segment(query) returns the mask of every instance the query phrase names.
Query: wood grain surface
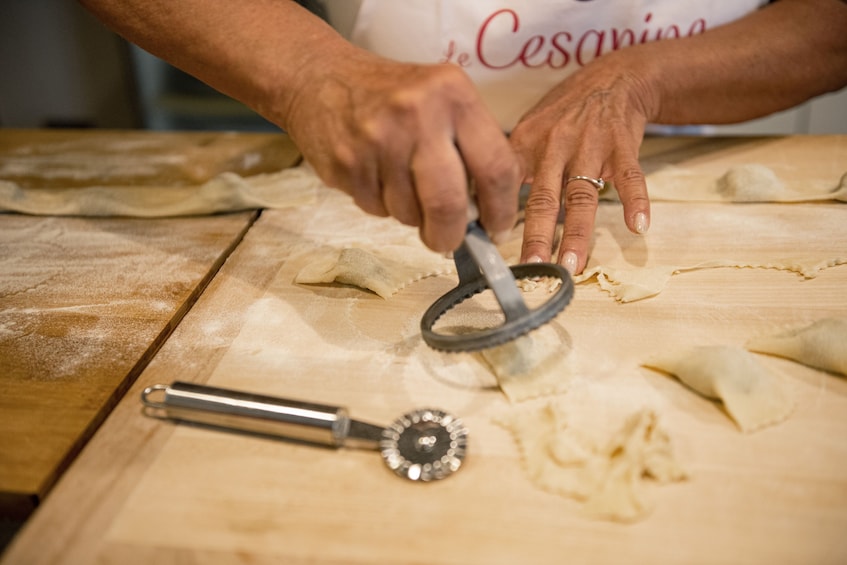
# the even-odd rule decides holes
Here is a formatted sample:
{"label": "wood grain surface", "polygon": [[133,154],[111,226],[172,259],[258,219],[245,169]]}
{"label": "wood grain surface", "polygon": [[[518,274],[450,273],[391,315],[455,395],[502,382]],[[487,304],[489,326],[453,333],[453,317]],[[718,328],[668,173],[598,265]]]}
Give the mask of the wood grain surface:
{"label": "wood grain surface", "polygon": [[[679,459],[690,475],[688,481],[648,489],[654,510],[640,522],[624,524],[586,518],[577,502],[537,489],[525,472],[516,444],[494,420],[524,405],[510,405],[477,355],[436,353],[422,344],[417,323],[426,307],[456,282],[446,275],[415,282],[388,300],[346,285],[296,286],[292,278],[322,246],[377,245],[409,241],[414,232],[385,219],[367,218],[342,194],[326,190],[315,207],[264,212],[194,306],[4,556],[3,563],[529,563],[843,563],[847,557],[847,380],[782,359],[760,356],[761,363],[790,383],[797,405],[788,421],[752,434],[741,434],[717,403],[701,398],[671,378],[639,366],[651,353],[691,345],[741,345],[752,336],[830,316],[847,316],[847,265],[826,268],[810,280],[786,270],[722,268],[676,274],[657,297],[621,305],[591,281],[579,284],[572,304],[552,323],[576,355],[576,377],[560,400],[569,407],[595,411],[598,424],[644,406],[654,408],[670,433]],[[355,417],[383,424],[409,409],[432,405],[461,415],[471,431],[467,465],[447,480],[424,485],[403,481],[384,468],[377,452],[326,449],[175,424],[145,416],[138,398],[143,387],[178,379],[346,406]],[[844,204],[690,204],[654,202],[651,232],[643,238],[626,232],[617,203],[600,205],[592,260],[630,268],[735,257],[765,257],[777,263],[787,257],[847,258],[847,225]],[[737,140],[657,140],[644,146],[649,158],[722,170],[734,163],[753,159],[788,174],[837,181],[847,168],[847,137],[796,138]],[[519,253],[520,228],[501,250],[508,259]]]}
{"label": "wood grain surface", "polygon": [[0,302],[0,445],[0,482],[5,512],[16,516],[42,498],[165,339],[251,223],[253,212],[191,219],[130,220],[0,216],[0,247],[3,251]]}
{"label": "wood grain surface", "polygon": [[[0,214],[0,518],[16,520],[26,516],[43,497],[172,330],[255,219],[255,211],[214,217],[143,220],[108,218],[55,218]],[[165,186],[201,183],[226,170],[247,174],[289,167],[299,156],[286,136],[262,134],[192,133],[187,134],[107,131],[0,130],[0,178],[33,187],[127,184]]]}

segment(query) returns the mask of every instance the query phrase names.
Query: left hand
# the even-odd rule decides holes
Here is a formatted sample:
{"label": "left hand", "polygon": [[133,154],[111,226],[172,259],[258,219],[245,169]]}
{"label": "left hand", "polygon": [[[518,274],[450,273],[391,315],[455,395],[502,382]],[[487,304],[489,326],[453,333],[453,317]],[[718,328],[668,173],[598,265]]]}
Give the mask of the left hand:
{"label": "left hand", "polygon": [[638,161],[639,148],[653,101],[650,89],[628,66],[621,52],[609,54],[593,62],[560,83],[523,117],[511,134],[511,143],[521,157],[526,171],[525,181],[532,184],[525,212],[525,225],[521,262],[550,261],[552,257],[557,218],[563,205],[565,213],[563,233],[556,260],[573,274],[580,273],[586,265],[598,203],[598,189],[586,180],[567,180],[575,175],[597,178],[613,184],[623,205],[625,223],[634,233],[645,233],[649,226],[650,211],[645,178]]}

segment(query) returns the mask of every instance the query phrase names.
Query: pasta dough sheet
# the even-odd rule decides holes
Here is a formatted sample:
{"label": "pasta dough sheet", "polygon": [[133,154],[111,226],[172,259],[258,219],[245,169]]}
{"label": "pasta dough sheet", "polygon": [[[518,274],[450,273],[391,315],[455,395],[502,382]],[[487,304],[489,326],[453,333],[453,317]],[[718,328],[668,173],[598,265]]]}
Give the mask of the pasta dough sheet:
{"label": "pasta dough sheet", "polygon": [[683,480],[687,475],[676,460],[669,436],[660,425],[657,414],[651,409],[641,409],[631,413],[619,427],[597,433],[601,426],[579,424],[562,403],[554,400],[538,406],[524,405],[500,418],[496,422],[511,432],[520,449],[526,471],[535,485],[545,491],[577,500],[583,504],[583,510],[592,517],[628,522],[645,517],[651,509],[646,490],[648,480],[666,483]]}
{"label": "pasta dough sheet", "polygon": [[748,341],[747,346],[750,350],[784,357],[815,368],[847,376],[847,318],[823,318],[807,326],[791,329],[774,335],[757,337]]}
{"label": "pasta dough sheet", "polygon": [[452,261],[443,256],[423,248],[410,245],[390,245],[378,249],[368,250],[357,247],[338,249],[326,248],[315,251],[308,264],[299,271],[295,278],[295,283],[306,284],[318,284],[335,282],[354,285],[360,288],[371,290],[383,298],[388,299],[398,291],[411,283],[426,277],[449,273],[454,269]]}
{"label": "pasta dough sheet", "polygon": [[[841,204],[803,203],[820,200],[842,202],[847,201],[847,174],[798,177],[790,165],[779,167],[780,174],[765,166],[748,163],[725,169],[723,174],[708,171],[705,165],[688,169],[663,165],[648,175],[648,189],[654,202],[651,229],[645,236],[634,236],[622,229],[619,204],[603,203],[598,210],[597,235],[589,262],[583,273],[574,278],[577,283],[593,280],[620,302],[630,302],[654,296],[662,292],[675,274],[703,269],[726,268],[774,269],[795,272],[806,278],[813,278],[823,270],[847,263],[847,246],[831,237],[844,222]],[[697,223],[665,215],[662,200],[679,201],[700,201]],[[766,202],[794,203],[782,209]],[[612,198],[616,191],[604,191],[604,197]],[[743,206],[726,203],[745,202]],[[766,206],[767,214],[758,214]]]}
{"label": "pasta dough sheet", "polygon": [[322,186],[317,176],[305,166],[245,178],[230,172],[222,173],[200,185],[146,186],[95,186],[71,188],[29,188],[10,181],[0,180],[0,210],[36,215],[158,217],[189,216],[263,208],[282,208],[309,204],[315,201],[317,188]]}
{"label": "pasta dough sheet", "polygon": [[660,294],[666,287],[673,275],[697,270],[719,268],[746,268],[783,270],[797,273],[806,278],[814,278],[822,270],[840,265],[847,264],[847,255],[829,258],[809,257],[787,257],[783,259],[755,261],[740,261],[731,259],[706,261],[688,266],[659,265],[640,268],[619,268],[603,265],[596,265],[588,268],[581,274],[574,277],[575,283],[582,283],[596,278],[600,287],[622,303],[637,301]]}
{"label": "pasta dough sheet", "polygon": [[703,396],[721,401],[727,413],[736,423],[743,433],[752,432],[761,428],[781,422],[788,418],[795,405],[788,386],[781,377],[765,369],[750,352],[740,348],[725,346],[703,346],[655,356],[643,365],[672,374],[689,387]]}
{"label": "pasta dough sheet", "polygon": [[575,372],[572,349],[569,336],[560,334],[556,324],[547,324],[524,336],[496,347],[482,350],[479,354],[497,378],[499,387],[511,402],[515,403],[537,397],[554,395],[566,392]]}
{"label": "pasta dough sheet", "polygon": [[[662,165],[647,174],[646,179],[651,200],[658,201],[739,202],[795,202],[834,201],[847,202],[847,173],[839,179],[828,181],[804,179],[803,183],[785,181],[779,177],[773,169],[761,164],[749,163],[734,166],[718,177],[703,172],[670,165]],[[603,200],[618,200],[617,191],[607,190],[600,195]]]}

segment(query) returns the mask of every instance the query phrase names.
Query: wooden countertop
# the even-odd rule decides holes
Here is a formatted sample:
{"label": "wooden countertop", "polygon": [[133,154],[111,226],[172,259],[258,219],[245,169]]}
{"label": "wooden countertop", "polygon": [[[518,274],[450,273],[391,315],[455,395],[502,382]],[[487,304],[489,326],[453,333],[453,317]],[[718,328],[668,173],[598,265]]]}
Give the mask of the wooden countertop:
{"label": "wooden countertop", "polygon": [[[27,516],[63,472],[204,289],[257,216],[254,211],[205,217],[152,219],[47,217],[0,214],[0,463],[0,517],[18,519]],[[208,133],[175,134],[142,132],[44,130],[5,130],[0,130],[0,178],[33,188],[125,184],[149,186],[197,185],[226,170],[248,175],[289,166],[298,155],[285,136]]]}
{"label": "wooden countertop", "polygon": [[[832,315],[847,316],[847,266],[829,267],[810,280],[782,270],[721,268],[693,271],[674,276],[661,295],[621,305],[591,282],[579,284],[573,303],[553,322],[579,353],[581,384],[563,397],[599,388],[598,410],[649,403],[662,415],[690,480],[649,490],[656,508],[645,520],[626,525],[585,518],[573,501],[538,490],[526,475],[511,437],[492,420],[515,407],[492,385],[493,378],[475,356],[435,354],[422,343],[417,325],[426,306],[455,283],[451,276],[433,277],[410,285],[387,300],[345,285],[294,285],[293,276],[324,246],[396,244],[415,234],[390,221],[363,216],[340,192],[324,191],[318,204],[297,210],[265,210],[4,555],[3,563],[251,562],[256,563],[537,563],[586,562],[843,563],[847,557],[847,441],[847,380],[778,358],[762,357],[761,362],[790,381],[798,405],[788,422],[751,434],[741,434],[717,404],[698,397],[672,379],[639,366],[650,352],[696,344],[741,345],[754,335]],[[431,404],[461,415],[471,430],[471,449],[464,469],[445,481],[423,485],[401,481],[383,467],[378,454],[345,449],[338,451],[208,430],[151,419],[142,413],[139,395],[145,386],[178,379],[347,406],[355,417],[384,424],[407,410]],[[721,254],[775,258],[790,256],[847,257],[847,225],[844,204],[704,204],[656,202],[650,234],[642,239],[625,232],[617,203],[600,205],[593,260],[618,261],[633,267],[711,259]],[[795,177],[837,182],[847,168],[847,137],[647,140],[644,156],[706,170],[720,170],[739,162],[756,161]],[[501,249],[507,258],[517,255],[520,231]]]}

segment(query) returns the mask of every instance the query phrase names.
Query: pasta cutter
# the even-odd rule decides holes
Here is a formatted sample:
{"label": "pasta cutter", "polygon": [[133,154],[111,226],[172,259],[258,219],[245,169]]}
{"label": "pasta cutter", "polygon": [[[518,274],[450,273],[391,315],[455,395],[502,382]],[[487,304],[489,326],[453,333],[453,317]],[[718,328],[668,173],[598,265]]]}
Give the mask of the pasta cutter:
{"label": "pasta cutter", "polygon": [[[549,322],[568,305],[574,294],[574,284],[567,270],[560,265],[551,263],[530,263],[508,267],[477,220],[473,219],[469,222],[463,243],[453,255],[459,278],[458,285],[435,301],[424,314],[421,321],[421,330],[424,341],[433,349],[451,352],[479,350],[500,345],[517,338]],[[505,317],[503,325],[457,335],[437,332],[433,329],[437,321],[452,308],[486,289],[491,289]],[[515,279],[550,277],[560,279],[561,284],[548,300],[533,310],[526,305]]]}
{"label": "pasta cutter", "polygon": [[416,410],[402,415],[385,428],[350,418],[346,408],[262,395],[184,382],[176,381],[168,385],[156,385],[146,388],[141,395],[147,416],[196,423],[218,428],[284,438],[337,448],[346,447],[379,450],[386,465],[399,476],[414,481],[424,482],[446,478],[460,468],[467,451],[468,432],[461,420],[441,410],[429,408]]}

